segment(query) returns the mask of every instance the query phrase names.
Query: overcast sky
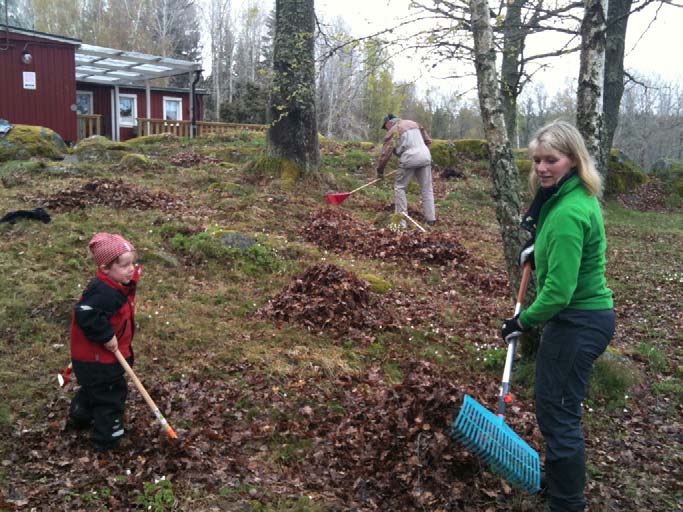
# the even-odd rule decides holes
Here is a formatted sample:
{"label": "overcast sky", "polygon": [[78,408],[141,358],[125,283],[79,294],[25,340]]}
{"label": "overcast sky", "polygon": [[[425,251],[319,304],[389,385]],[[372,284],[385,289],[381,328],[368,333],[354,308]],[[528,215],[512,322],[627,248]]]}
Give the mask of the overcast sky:
{"label": "overcast sky", "polygon": [[[634,70],[645,76],[659,75],[666,81],[683,82],[683,9],[664,5],[656,15],[655,5],[630,17],[628,26],[625,65],[628,70]],[[327,20],[339,16],[347,22],[356,36],[373,33],[379,29],[395,25],[397,20],[404,18],[410,14],[408,7],[410,0],[315,0],[315,7],[319,16]],[[438,81],[416,58],[406,58],[396,60],[395,77],[400,80],[416,81],[426,90],[425,84],[449,90],[463,90],[474,85],[460,79],[454,88],[453,81]],[[538,76],[535,82],[542,82],[551,94],[575,81],[578,74],[579,66],[578,54],[564,57],[553,65],[553,69]],[[437,68],[436,74],[445,74],[445,69]],[[544,46],[549,43],[544,38]]]}

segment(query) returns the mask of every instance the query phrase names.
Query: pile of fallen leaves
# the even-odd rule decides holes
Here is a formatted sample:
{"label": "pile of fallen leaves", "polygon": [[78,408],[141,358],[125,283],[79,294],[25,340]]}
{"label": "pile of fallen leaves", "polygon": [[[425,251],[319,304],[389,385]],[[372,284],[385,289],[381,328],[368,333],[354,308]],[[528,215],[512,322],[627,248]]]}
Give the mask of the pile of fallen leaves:
{"label": "pile of fallen leaves", "polygon": [[[333,397],[327,397],[344,408],[342,413],[328,412],[332,417],[325,421],[312,417],[306,427],[315,444],[302,466],[307,468],[306,480],[309,485],[334,488],[340,501],[352,510],[445,510],[469,510],[482,494],[477,487],[481,485],[496,487],[500,480],[495,477],[461,446],[453,442],[448,435],[465,393],[496,393],[494,382],[473,381],[471,377],[461,374],[458,378],[441,373],[434,365],[424,361],[415,361],[405,368],[406,375],[402,383],[393,386],[383,381],[380,370],[372,368],[358,380],[343,376],[338,377]],[[533,413],[517,411],[514,428],[526,436],[534,436],[535,422]],[[502,483],[503,492],[511,494],[510,487]]]}
{"label": "pile of fallen leaves", "polygon": [[96,205],[103,205],[119,209],[130,209],[139,210],[158,209],[166,211],[177,210],[183,206],[183,201],[163,191],[152,192],[127,183],[121,180],[110,180],[102,179],[85,183],[81,187],[63,190],[46,198],[37,198],[43,207],[59,212],[72,211]]}
{"label": "pile of fallen leaves", "polygon": [[[45,412],[49,422],[39,428],[19,428],[3,432],[15,438],[17,448],[1,462],[14,469],[7,477],[4,496],[0,492],[0,508],[14,509],[37,505],[41,510],[61,510],[68,501],[70,510],[128,510],[145,508],[153,496],[146,491],[152,482],[169,481],[177,492],[192,489],[205,493],[231,492],[232,500],[248,501],[275,494],[285,498],[311,494],[339,507],[330,510],[490,510],[507,510],[516,493],[447,435],[466,392],[480,401],[483,395],[495,396],[497,383],[481,376],[444,374],[442,368],[422,360],[406,365],[404,378],[398,385],[385,382],[380,369],[372,367],[358,375],[339,374],[331,384],[324,375],[273,380],[248,363],[231,365],[220,380],[186,376],[176,381],[149,386],[149,390],[184,440],[180,443],[166,440],[142,398],[134,391],[126,408],[126,436],[118,450],[99,456],[89,448],[89,431],[63,430],[68,404],[65,395],[54,401]],[[512,427],[536,446],[538,437],[533,414],[526,405],[511,415]],[[279,451],[277,440],[290,439],[292,453]],[[188,510],[227,510],[218,506],[204,508],[200,502],[189,505]]]}
{"label": "pile of fallen leaves", "polygon": [[469,258],[467,251],[453,235],[437,232],[422,233],[417,231],[405,232],[394,232],[388,229],[374,229],[366,223],[360,222],[341,210],[328,208],[316,211],[310,215],[308,224],[301,233],[304,239],[328,250],[340,252],[350,252],[368,257],[382,258],[394,260],[412,260],[423,261],[435,265],[456,264]]}
{"label": "pile of fallen leaves", "polygon": [[221,160],[211,157],[199,154],[192,151],[188,151],[184,152],[178,152],[169,158],[169,163],[175,166],[182,167],[195,167],[204,164],[216,164],[221,162]]}
{"label": "pile of fallen leaves", "polygon": [[659,179],[653,178],[631,192],[618,195],[619,202],[625,207],[632,210],[643,211],[647,211],[664,212],[669,210],[666,204],[666,198],[670,195],[665,186]]}
{"label": "pile of fallen leaves", "polygon": [[348,271],[331,264],[318,264],[296,276],[288,287],[259,310],[260,314],[279,322],[296,322],[312,330],[318,331],[325,329],[338,334],[358,334],[362,331],[377,328],[386,328],[395,325],[395,317],[369,289],[369,284]]}
{"label": "pile of fallen leaves", "polygon": [[469,285],[473,285],[486,293],[501,294],[508,293],[508,280],[504,271],[492,268],[485,262],[469,254],[465,248],[453,234],[436,231],[424,233],[418,231],[402,232],[395,232],[388,229],[375,229],[370,225],[358,220],[341,210],[328,208],[316,211],[309,216],[308,225],[301,231],[304,239],[330,251],[351,253],[363,257],[387,259],[397,261],[421,261],[430,265],[435,265],[457,270],[455,277]]}

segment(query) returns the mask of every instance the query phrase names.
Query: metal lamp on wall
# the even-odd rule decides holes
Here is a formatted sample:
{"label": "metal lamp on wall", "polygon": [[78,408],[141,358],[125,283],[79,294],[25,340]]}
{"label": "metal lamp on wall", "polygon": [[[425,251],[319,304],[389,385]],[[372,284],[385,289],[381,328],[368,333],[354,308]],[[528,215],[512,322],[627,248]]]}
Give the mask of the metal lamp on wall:
{"label": "metal lamp on wall", "polygon": [[33,58],[31,53],[26,49],[24,49],[22,53],[21,59],[23,64],[28,64],[32,63]]}

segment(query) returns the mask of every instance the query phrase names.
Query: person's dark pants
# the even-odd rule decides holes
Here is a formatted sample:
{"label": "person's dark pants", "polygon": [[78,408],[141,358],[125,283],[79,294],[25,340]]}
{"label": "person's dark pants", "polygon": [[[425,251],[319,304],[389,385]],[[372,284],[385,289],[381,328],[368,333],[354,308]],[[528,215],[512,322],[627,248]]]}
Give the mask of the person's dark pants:
{"label": "person's dark pants", "polygon": [[545,326],[537,356],[535,384],[537,421],[546,443],[546,454],[545,471],[550,510],[554,512],[581,511],[585,509],[585,446],[581,425],[582,405],[587,389],[590,375],[595,359],[604,352],[614,333],[615,317],[613,310],[588,311],[584,310],[566,309],[555,316]]}
{"label": "person's dark pants", "polygon": [[109,382],[81,386],[70,404],[69,415],[76,426],[85,427],[92,426],[91,440],[94,448],[100,452],[114,447],[118,444],[124,433],[123,418],[128,389],[126,379],[122,376]]}

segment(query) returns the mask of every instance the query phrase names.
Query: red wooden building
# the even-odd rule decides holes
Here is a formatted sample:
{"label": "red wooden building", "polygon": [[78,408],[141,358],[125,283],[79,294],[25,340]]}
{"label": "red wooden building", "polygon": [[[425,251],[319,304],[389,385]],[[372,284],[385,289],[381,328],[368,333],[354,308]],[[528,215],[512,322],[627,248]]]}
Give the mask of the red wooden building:
{"label": "red wooden building", "polygon": [[[192,136],[196,122],[201,120],[203,108],[203,95],[194,89],[200,77],[200,64],[192,62],[83,44],[78,40],[60,36],[0,25],[0,117],[14,124],[28,124],[48,127],[60,134],[65,141],[74,142],[81,138],[95,133],[107,136],[115,140],[123,140],[152,131],[152,124],[161,129]],[[152,87],[151,80],[188,73],[192,86],[188,89]]]}

